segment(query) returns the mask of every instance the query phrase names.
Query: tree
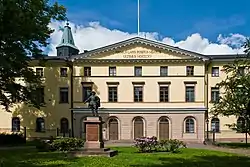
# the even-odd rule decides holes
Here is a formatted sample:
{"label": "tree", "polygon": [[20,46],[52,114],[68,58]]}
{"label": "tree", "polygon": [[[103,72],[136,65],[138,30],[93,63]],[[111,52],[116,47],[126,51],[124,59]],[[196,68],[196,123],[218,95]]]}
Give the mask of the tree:
{"label": "tree", "polygon": [[66,16],[66,9],[57,3],[51,5],[48,0],[0,0],[0,104],[3,105],[9,112],[9,107],[17,101],[26,103],[38,108],[42,105],[42,102],[36,99],[34,95],[35,91],[41,86],[41,77],[35,74],[33,70],[29,68],[30,62],[34,59],[43,60],[44,55],[42,49],[48,45],[48,40],[53,30],[48,27],[48,24],[53,20],[65,20]]}
{"label": "tree", "polygon": [[[226,78],[222,81],[216,85],[220,90],[220,97],[218,101],[213,102],[213,106],[211,110],[211,113],[216,116],[218,115],[227,116],[235,116],[238,118],[242,118],[243,121],[237,123],[227,124],[228,127],[232,129],[246,134],[246,144],[247,142],[247,134],[250,134],[250,62],[248,56],[244,58],[237,58],[234,62],[230,64],[224,65],[222,71],[226,73]],[[245,51],[247,56],[249,52],[248,46],[250,46],[248,39],[245,45],[246,50]]]}

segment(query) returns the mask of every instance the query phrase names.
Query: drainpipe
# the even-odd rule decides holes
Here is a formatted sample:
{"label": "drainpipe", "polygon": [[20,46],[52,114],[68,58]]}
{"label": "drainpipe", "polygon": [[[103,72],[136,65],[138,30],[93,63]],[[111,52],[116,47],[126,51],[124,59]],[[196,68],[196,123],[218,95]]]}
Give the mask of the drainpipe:
{"label": "drainpipe", "polygon": [[208,93],[209,95],[208,91],[209,93],[208,89],[209,91],[209,86],[208,81],[209,83],[208,78],[208,74],[209,68],[208,70],[210,62],[208,61],[209,62],[205,62],[205,77],[206,91],[205,89],[206,93],[206,100],[205,104],[206,103],[205,105],[207,109],[207,111],[205,113],[206,131],[206,140],[209,140],[209,130],[208,132],[209,126],[209,118],[208,109],[209,105],[208,107],[209,96]]}
{"label": "drainpipe", "polygon": [[73,62],[71,61],[69,62],[70,74],[70,100],[71,98],[70,103],[71,119],[71,129],[72,137],[74,137],[74,119],[73,106],[74,108],[73,103],[73,89],[74,91],[73,86]]}

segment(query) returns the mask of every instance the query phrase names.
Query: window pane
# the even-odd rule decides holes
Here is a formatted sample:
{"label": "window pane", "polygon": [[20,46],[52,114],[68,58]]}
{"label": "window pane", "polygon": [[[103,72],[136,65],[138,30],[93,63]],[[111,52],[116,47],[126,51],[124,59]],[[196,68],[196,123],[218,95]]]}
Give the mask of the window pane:
{"label": "window pane", "polygon": [[211,121],[211,130],[217,132],[221,131],[220,130],[220,123],[218,118],[213,118]]}
{"label": "window pane", "polygon": [[186,125],[185,123],[186,127],[186,133],[194,133],[194,120],[192,119],[186,119]]}
{"label": "window pane", "polygon": [[109,102],[117,102],[117,87],[110,87],[108,88],[109,98]]}
{"label": "window pane", "polygon": [[116,76],[116,67],[109,67],[109,75],[112,76]]}
{"label": "window pane", "polygon": [[43,118],[37,118],[36,123],[36,131],[39,132],[45,131],[45,123]]}
{"label": "window pane", "polygon": [[168,87],[166,86],[163,87],[162,85],[160,88],[160,102],[168,102],[169,100],[168,95],[169,97],[168,92]]}
{"label": "window pane", "polygon": [[143,87],[141,86],[135,86],[134,89],[134,102],[142,102],[143,100]]}
{"label": "window pane", "polygon": [[92,89],[92,87],[90,86],[84,86],[82,87],[83,91],[82,89],[83,95],[83,101],[87,100],[87,98],[91,95]]}
{"label": "window pane", "polygon": [[36,75],[43,77],[44,76],[43,72],[43,68],[36,68]]}
{"label": "window pane", "polygon": [[142,67],[136,67],[134,68],[135,72],[135,76],[142,76]]}
{"label": "window pane", "polygon": [[161,67],[160,68],[160,76],[167,76],[168,74],[168,67],[167,66],[163,66]]}
{"label": "window pane", "polygon": [[91,76],[91,67],[84,67],[84,76]]}
{"label": "window pane", "polygon": [[68,103],[68,88],[60,88],[60,103]]}
{"label": "window pane", "polygon": [[194,66],[187,66],[186,69],[186,75],[189,76],[193,76],[194,74]]}
{"label": "window pane", "polygon": [[212,76],[214,77],[218,77],[219,75],[219,67],[212,67]]}
{"label": "window pane", "polygon": [[211,101],[213,102],[217,102],[218,101],[220,96],[219,92],[219,88],[211,88]]}
{"label": "window pane", "polygon": [[20,130],[20,119],[16,117],[12,118],[12,131],[15,132],[19,132]]}
{"label": "window pane", "polygon": [[186,102],[194,102],[195,101],[195,97],[194,86],[186,86]]}
{"label": "window pane", "polygon": [[61,68],[60,70],[60,74],[62,77],[66,77],[67,75],[67,68]]}

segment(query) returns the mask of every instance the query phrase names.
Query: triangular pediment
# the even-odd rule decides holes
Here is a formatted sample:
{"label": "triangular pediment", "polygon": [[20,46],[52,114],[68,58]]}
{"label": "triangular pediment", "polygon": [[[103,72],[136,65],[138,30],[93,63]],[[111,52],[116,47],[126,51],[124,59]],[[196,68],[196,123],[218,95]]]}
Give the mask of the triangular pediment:
{"label": "triangular pediment", "polygon": [[177,47],[170,46],[163,43],[146,39],[138,37],[135,37],[130,39],[113,44],[103,47],[86,52],[78,55],[72,56],[73,60],[82,59],[195,59],[208,60],[209,58],[203,55],[185,50],[181,49]]}

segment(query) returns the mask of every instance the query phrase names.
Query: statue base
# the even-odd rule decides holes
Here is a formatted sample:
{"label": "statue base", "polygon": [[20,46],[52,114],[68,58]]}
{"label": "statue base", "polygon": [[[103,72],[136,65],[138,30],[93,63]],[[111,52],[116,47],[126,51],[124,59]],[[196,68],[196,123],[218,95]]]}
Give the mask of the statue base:
{"label": "statue base", "polygon": [[74,151],[70,152],[71,155],[75,157],[90,156],[106,156],[110,157],[114,156],[118,154],[118,151],[114,150],[110,150],[109,148],[104,148],[104,144],[102,134],[102,127],[103,121],[102,123],[102,118],[98,116],[93,116],[91,117],[87,117],[87,118],[84,122],[86,130],[86,141],[83,148],[77,151]]}

